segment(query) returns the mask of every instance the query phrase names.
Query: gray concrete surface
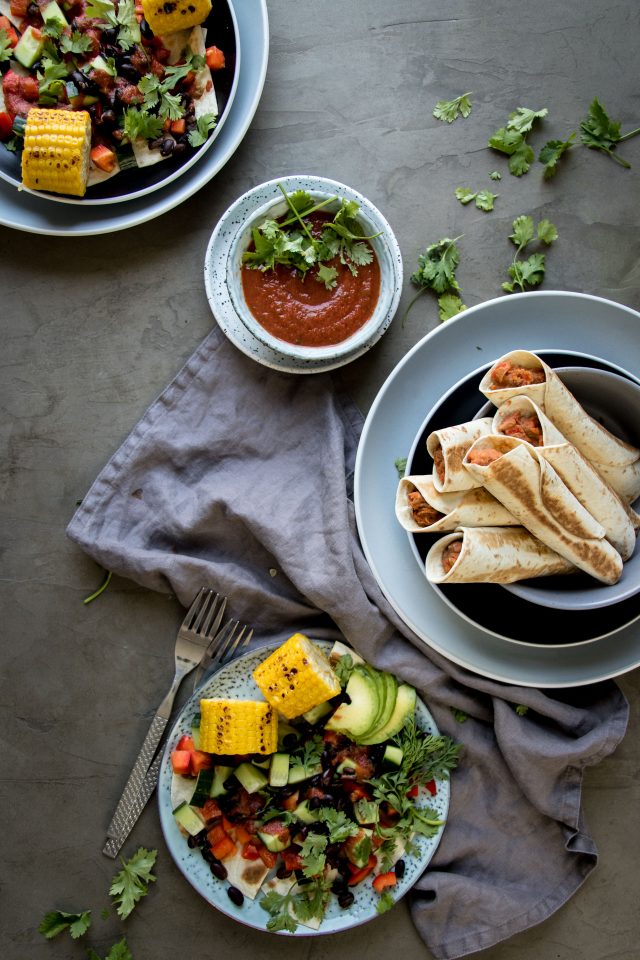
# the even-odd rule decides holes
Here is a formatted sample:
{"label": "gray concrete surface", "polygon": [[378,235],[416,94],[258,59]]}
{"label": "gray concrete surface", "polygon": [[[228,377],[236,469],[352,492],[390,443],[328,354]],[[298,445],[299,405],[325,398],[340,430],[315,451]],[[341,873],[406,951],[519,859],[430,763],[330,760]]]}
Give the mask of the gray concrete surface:
{"label": "gray concrete surface", "polygon": [[[413,292],[408,277],[422,248],[443,236],[464,235],[460,280],[468,306],[498,295],[513,251],[507,239],[514,216],[548,217],[558,226],[560,239],[549,252],[544,289],[588,291],[640,309],[640,137],[623,145],[632,170],[624,170],[603,155],[576,146],[553,181],[543,181],[539,164],[521,180],[507,175],[504,160],[485,149],[486,139],[517,105],[550,109],[548,118],[532,139],[535,146],[575,130],[596,95],[626,131],[640,124],[637,72],[639,17],[636,0],[546,0],[519,6],[499,0],[411,0],[352,2],[270,0],[271,52],[264,96],[245,140],[218,176],[177,210],[121,234],[83,239],[39,237],[0,227],[1,409],[0,518],[1,570],[2,845],[0,948],[4,960],[81,957],[85,949],[64,937],[48,945],[36,931],[47,909],[94,908],[93,946],[102,957],[124,931],[135,960],[244,956],[337,959],[354,954],[380,960],[430,956],[412,927],[405,903],[366,927],[329,938],[285,942],[237,926],[194,895],[163,848],[156,810],[148,806],[131,841],[160,849],[156,884],[138,914],[125,924],[99,918],[115,866],[100,853],[106,825],[150,716],[167,683],[180,608],[174,598],[148,593],[117,578],[99,600],[85,608],[81,601],[101,580],[102,573],[64,538],[64,526],[101,466],[212,325],[201,273],[206,242],[219,216],[236,197],[255,183],[289,173],[311,171],[351,184],[373,200],[389,218],[401,245],[407,277],[398,318],[376,349],[344,370],[345,382],[365,410],[394,364],[438,321],[433,301],[425,295],[403,326],[399,319]],[[629,733],[615,755],[585,775],[586,817],[601,854],[599,868],[573,899],[547,922],[481,954],[484,960],[632,960],[639,955],[638,861],[640,675],[637,670],[619,680],[632,706]],[[493,214],[460,205],[452,195],[456,186],[490,185],[488,172],[505,170]],[[473,90],[473,114],[448,126],[430,116],[435,101]]]}

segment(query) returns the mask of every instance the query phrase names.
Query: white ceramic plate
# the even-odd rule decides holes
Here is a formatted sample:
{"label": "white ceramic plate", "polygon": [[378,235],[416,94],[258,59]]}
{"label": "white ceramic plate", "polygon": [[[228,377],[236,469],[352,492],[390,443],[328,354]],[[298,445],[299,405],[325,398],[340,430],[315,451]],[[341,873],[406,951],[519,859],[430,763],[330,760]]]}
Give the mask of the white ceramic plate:
{"label": "white ceramic plate", "polygon": [[279,200],[282,196],[278,183],[282,184],[289,193],[299,190],[326,190],[356,201],[362,205],[367,203],[366,199],[352,188],[328,179],[301,175],[291,175],[269,181],[250,190],[233,203],[220,219],[211,236],[206,252],[204,270],[206,292],[213,315],[223,332],[236,347],[252,359],[268,367],[291,373],[308,373],[325,372],[341,366],[363,355],[379,340],[391,323],[401,295],[403,270],[401,253],[393,232],[381,214],[379,218],[386,226],[390,256],[395,269],[391,301],[385,320],[364,344],[340,357],[322,360],[299,359],[283,354],[259,340],[241,320],[233,304],[227,282],[228,261],[233,240],[249,218],[265,204]]}
{"label": "white ceramic plate", "polygon": [[460,618],[427,583],[413,556],[406,534],[395,519],[394,504],[398,477],[394,460],[408,455],[420,427],[430,409],[459,379],[513,349],[576,351],[599,357],[640,376],[639,313],[604,299],[576,293],[547,291],[501,297],[472,308],[437,328],[414,347],[397,366],[380,389],[365,423],[356,459],[355,498],[357,525],[365,554],[383,593],[407,625],[429,646],[468,670],[508,683],[539,687],[564,687],[584,685],[617,676],[640,665],[640,625],[636,623],[602,639],[587,644],[539,646],[516,644],[487,632]]}
{"label": "white ceramic plate", "polygon": [[[185,705],[169,736],[163,759],[158,786],[158,799],[161,825],[170,854],[185,877],[205,900],[228,916],[248,926],[265,931],[269,916],[259,905],[260,893],[254,902],[246,898],[242,906],[236,906],[227,895],[227,883],[214,878],[199,850],[190,849],[172,814],[171,791],[172,772],[169,754],[182,734],[190,734],[192,721],[199,708],[200,697],[262,698],[251,675],[256,666],[280,644],[275,643],[244,655],[226,666],[206,681]],[[366,882],[352,889],[356,899],[349,909],[342,910],[334,897],[318,931],[299,925],[294,936],[309,936],[338,932],[369,922],[377,917],[376,905],[379,897]],[[418,837],[415,842],[419,855],[405,858],[405,874],[393,890],[394,899],[398,900],[412,887],[424,871],[435,852],[445,827],[443,826],[433,838]],[[429,799],[429,806],[437,812],[439,819],[446,820],[449,806],[450,782],[446,779],[437,781],[437,794]],[[418,723],[427,733],[437,736],[438,730],[431,715],[422,701],[418,700],[416,710]],[[328,653],[333,645],[329,642],[316,640],[317,645]]]}
{"label": "white ceramic plate", "polygon": [[266,0],[243,1],[234,5],[242,60],[234,100],[224,124],[212,147],[184,176],[146,196],[120,204],[93,206],[78,204],[57,204],[19,190],[0,178],[0,224],[27,232],[60,236],[90,236],[119,231],[148,221],[172,209],[190,197],[215,176],[233,154],[242,140],[256,111],[263,88],[268,60],[269,38]]}

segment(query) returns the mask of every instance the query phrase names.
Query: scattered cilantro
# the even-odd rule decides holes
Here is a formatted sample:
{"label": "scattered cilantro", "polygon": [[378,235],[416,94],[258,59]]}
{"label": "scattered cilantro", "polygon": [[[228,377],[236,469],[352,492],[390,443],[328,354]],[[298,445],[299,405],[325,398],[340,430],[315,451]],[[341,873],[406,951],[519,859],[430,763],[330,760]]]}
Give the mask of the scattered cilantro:
{"label": "scattered cilantro", "polygon": [[328,841],[331,843],[339,843],[356,834],[359,829],[359,825],[349,819],[343,811],[330,807],[321,807],[317,812],[319,820],[323,822],[328,830]]}
{"label": "scattered cilantro", "polygon": [[470,100],[471,92],[467,92],[450,101],[438,101],[433,110],[433,116],[438,119],[444,122],[451,123],[459,116],[466,118],[470,115],[472,108],[472,104]]}
{"label": "scattered cilantro", "polygon": [[489,175],[490,179],[494,181],[498,181],[502,179],[502,175],[499,171],[493,170]]}
{"label": "scattered cilantro", "polygon": [[84,16],[108,23],[112,27],[118,26],[118,20],[113,0],[87,0],[84,11]]}
{"label": "scattered cilantro", "polygon": [[376,904],[376,910],[380,915],[386,912],[394,906],[395,902],[393,895],[389,889],[385,889],[381,894],[377,903]]}
{"label": "scattered cilantro", "polygon": [[41,60],[41,69],[36,74],[39,86],[39,102],[42,104],[52,104],[56,102],[65,90],[65,80],[69,73],[69,69],[66,65],[55,60],[47,56],[43,56]]}
{"label": "scattered cilantro", "polygon": [[79,55],[87,52],[92,49],[92,41],[90,35],[83,34],[76,30],[73,30],[70,35],[62,34],[60,38],[60,51],[65,54]]}
{"label": "scattered cilantro", "polygon": [[126,139],[131,142],[139,138],[150,140],[157,139],[163,131],[163,121],[161,117],[151,114],[132,106],[127,108],[124,112],[123,119],[123,132]]}
{"label": "scattered cilantro", "polygon": [[86,605],[90,603],[104,592],[108,586],[112,578],[112,571],[106,571],[105,576],[99,588],[90,595],[83,599],[83,603]]}
{"label": "scattered cilantro", "polygon": [[610,120],[604,108],[597,98],[594,98],[589,108],[589,115],[580,123],[581,141],[588,148],[600,150],[608,155],[617,163],[627,169],[631,166],[628,162],[613,152],[618,144],[640,133],[640,127],[621,136],[621,122]]}
{"label": "scattered cilantro", "polygon": [[345,688],[354,668],[353,660],[350,654],[346,654],[340,657],[333,669],[342,687]]}
{"label": "scattered cilantro", "polygon": [[13,50],[7,33],[5,29],[0,27],[0,62],[2,62],[10,60],[13,54]]}
{"label": "scattered cilantro", "polygon": [[[103,960],[133,960],[133,957],[128,947],[125,939],[113,945]],[[87,952],[89,960],[101,960],[98,954],[90,947]]]}
{"label": "scattered cilantro", "polygon": [[67,929],[73,939],[77,939],[85,934],[91,924],[91,911],[87,911],[77,914],[60,911],[51,911],[44,916],[38,928],[39,932],[47,939],[51,939],[57,936],[62,932]]}
{"label": "scattered cilantro", "polygon": [[303,863],[302,869],[304,877],[313,878],[323,873],[326,862],[326,848],[328,844],[328,839],[325,835],[313,832],[309,832],[301,844],[299,853]]}
{"label": "scattered cilantro", "polygon": [[300,887],[294,884],[287,893],[282,894],[275,891],[270,891],[263,896],[259,902],[261,907],[270,914],[270,919],[266,922],[267,929],[273,932],[282,931],[295,932],[298,920],[307,921],[314,919],[322,919],[331,891],[331,883],[323,877],[319,877]]}
{"label": "scattered cilantro", "polygon": [[531,130],[536,119],[543,119],[548,113],[547,108],[537,111],[522,107],[518,107],[509,117],[505,126],[498,129],[488,140],[489,147],[505,154],[509,157],[509,171],[516,176],[521,176],[528,171],[534,159],[534,152],[526,140],[526,136]]}
{"label": "scattered cilantro", "polygon": [[139,23],[136,17],[134,0],[119,0],[117,12],[117,21],[119,28],[117,42],[122,50],[127,50],[141,42],[141,35]]}
{"label": "scattered cilantro", "polygon": [[428,289],[432,289],[438,296],[439,314],[440,320],[447,319],[466,308],[457,296],[451,297],[461,291],[455,272],[460,260],[460,254],[456,244],[460,237],[454,239],[444,238],[427,247],[425,252],[418,257],[418,268],[411,276],[411,281],[422,288],[409,304],[404,314],[403,323],[415,301]]}
{"label": "scattered cilantro", "polygon": [[485,212],[491,212],[494,208],[494,201],[499,196],[486,189],[474,192],[467,188],[459,188],[454,191],[456,197],[464,206],[474,200],[477,208]]}
{"label": "scattered cilantro", "polygon": [[395,467],[399,477],[402,478],[405,474],[408,460],[405,456],[404,458],[396,458],[394,462]]}
{"label": "scattered cilantro", "polygon": [[518,716],[522,716],[526,715],[529,709],[528,705],[518,704],[515,709],[515,711]]}
{"label": "scattered cilantro", "polygon": [[120,858],[124,868],[113,878],[109,892],[117,907],[118,916],[122,919],[126,919],[131,913],[139,900],[148,893],[148,884],[155,881],[155,877],[151,872],[157,856],[157,850],[148,851],[141,846],[127,862]]}
{"label": "scattered cilantro", "polygon": [[464,711],[458,708],[450,707],[451,711],[454,718],[458,723],[464,723],[468,718],[468,714]]}
{"label": "scattered cilantro", "polygon": [[557,169],[557,164],[566,151],[572,146],[575,135],[575,130],[565,141],[554,139],[547,142],[542,148],[537,159],[544,164],[544,178],[548,179],[556,175]]}
{"label": "scattered cilantro", "polygon": [[525,260],[519,258],[519,254],[534,240],[549,245],[557,239],[558,235],[556,227],[549,221],[545,219],[539,222],[535,232],[533,220],[530,216],[519,216],[512,224],[513,232],[509,237],[517,249],[512,263],[508,270],[511,282],[502,283],[502,289],[506,292],[513,292],[517,288],[523,292],[529,287],[538,286],[542,281],[545,271],[545,254],[540,252],[533,253]]}
{"label": "scattered cilantro", "polygon": [[209,132],[216,126],[217,119],[215,115],[211,113],[207,113],[197,118],[196,127],[188,133],[188,138],[189,142],[192,147],[198,147],[207,141]]}

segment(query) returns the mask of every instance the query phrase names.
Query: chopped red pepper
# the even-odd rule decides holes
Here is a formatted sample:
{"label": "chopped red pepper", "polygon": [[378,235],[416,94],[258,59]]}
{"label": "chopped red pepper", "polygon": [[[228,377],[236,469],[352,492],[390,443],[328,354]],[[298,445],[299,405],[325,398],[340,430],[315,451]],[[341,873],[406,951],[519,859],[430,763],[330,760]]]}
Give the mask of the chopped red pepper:
{"label": "chopped red pepper", "polygon": [[436,781],[433,779],[424,784],[426,790],[433,796],[435,796],[437,792],[437,788]]}
{"label": "chopped red pepper", "polygon": [[380,874],[374,878],[372,885],[374,889],[377,893],[381,893],[384,889],[395,886],[397,883],[397,879],[395,871],[388,871],[388,872]]}
{"label": "chopped red pepper", "polygon": [[298,849],[299,848],[293,847],[282,852],[282,857],[285,869],[288,871],[298,870],[303,868],[303,862]]}
{"label": "chopped red pepper", "polygon": [[5,141],[12,135],[13,122],[9,113],[2,111],[0,114],[0,141]]}
{"label": "chopped red pepper", "polygon": [[260,858],[266,867],[270,869],[275,866],[278,858],[277,854],[274,853],[268,850],[266,846],[262,845],[259,849],[259,854]]}
{"label": "chopped red pepper", "polygon": [[172,769],[175,774],[187,775],[190,771],[191,751],[187,750],[176,750],[171,751],[171,757]]}
{"label": "chopped red pepper", "polygon": [[419,794],[419,789],[418,785],[413,785],[407,793],[407,797],[412,799],[417,797]]}
{"label": "chopped red pepper", "polygon": [[375,855],[371,854],[366,865],[361,868],[357,868],[351,863],[348,864],[351,876],[348,880],[348,886],[355,886],[368,876],[373,870],[377,864],[377,859]]}
{"label": "chopped red pepper", "polygon": [[215,46],[206,47],[205,55],[206,65],[212,70],[216,70],[224,68],[225,64],[225,59],[224,54],[220,49]]}
{"label": "chopped red pepper", "polygon": [[211,755],[202,751],[192,750],[191,753],[191,761],[190,768],[192,775],[197,775],[202,769],[210,769],[213,765],[213,759]]}
{"label": "chopped red pepper", "polygon": [[244,843],[241,854],[243,859],[253,861],[260,859],[260,851],[256,842],[252,840]]}
{"label": "chopped red pepper", "polygon": [[236,845],[232,838],[226,835],[216,843],[211,846],[211,851],[217,859],[222,860],[235,853],[236,851]]}

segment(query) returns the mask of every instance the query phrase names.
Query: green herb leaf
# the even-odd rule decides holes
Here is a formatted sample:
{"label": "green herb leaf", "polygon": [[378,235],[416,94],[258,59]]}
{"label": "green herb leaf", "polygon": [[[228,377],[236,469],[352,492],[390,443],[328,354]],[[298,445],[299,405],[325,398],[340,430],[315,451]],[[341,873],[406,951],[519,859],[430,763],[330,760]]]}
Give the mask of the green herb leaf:
{"label": "green herb leaf", "polygon": [[216,126],[217,118],[213,113],[206,113],[197,118],[196,127],[188,133],[188,141],[192,147],[197,147],[205,143],[208,138],[209,132]]}
{"label": "green herb leaf", "polygon": [[122,50],[127,50],[141,42],[141,35],[139,23],[136,17],[134,0],[119,0],[117,12],[117,20],[119,27],[117,42]]}
{"label": "green herb leaf", "polygon": [[125,109],[123,117],[123,131],[127,140],[131,142],[139,138],[147,140],[153,140],[158,138],[162,132],[163,128],[163,120],[156,115],[148,113],[144,110],[132,106]]}
{"label": "green herb leaf", "polygon": [[442,294],[438,299],[439,315],[439,319],[443,322],[452,318],[467,308],[458,295],[454,294]]}
{"label": "green herb leaf", "polygon": [[326,862],[326,857],[325,853],[328,842],[327,836],[312,832],[310,832],[300,845],[300,854],[303,864],[302,870],[305,877],[309,878],[313,878],[319,875],[323,872]]}
{"label": "green herb leaf", "polygon": [[289,906],[293,901],[295,895],[291,893],[281,894],[275,891],[268,891],[259,901],[261,908],[270,914],[270,919],[266,922],[267,929],[273,932],[285,931],[294,933],[297,928],[298,924],[295,918],[289,913]]}
{"label": "green herb leaf", "polygon": [[76,30],[73,30],[70,35],[62,34],[59,44],[60,51],[65,54],[79,55],[87,52],[92,49],[92,42],[91,37]]}
{"label": "green herb leaf", "polygon": [[53,911],[46,914],[39,925],[38,930],[46,939],[51,939],[57,936],[68,928],[72,939],[77,939],[85,934],[91,924],[91,911],[87,911],[77,914],[60,911]]}
{"label": "green herb leaf", "polygon": [[[134,960],[126,942],[125,938],[123,940],[113,945],[103,960]],[[90,947],[87,952],[89,960],[101,960],[98,954]]]}
{"label": "green herb leaf", "polygon": [[508,165],[509,170],[513,175],[518,177],[523,175],[528,172],[534,160],[534,154],[533,150],[526,142],[523,137],[521,141],[509,158]]}
{"label": "green herb leaf", "polygon": [[331,807],[320,807],[317,813],[320,820],[325,824],[328,829],[328,843],[339,843],[356,834],[360,829],[358,824],[350,820],[343,811],[335,809]]}
{"label": "green herb leaf", "polygon": [[155,877],[151,872],[157,857],[157,850],[150,850],[140,847],[132,857],[127,861],[121,858],[123,869],[114,877],[109,892],[117,907],[118,916],[122,919],[126,919],[131,913],[139,900],[148,893],[148,884],[155,881]]}
{"label": "green herb leaf", "polygon": [[508,129],[524,134],[532,129],[534,121],[545,117],[549,113],[546,108],[536,111],[527,108],[519,107],[513,112],[509,116],[507,124]]}
{"label": "green herb leaf", "polygon": [[406,457],[404,458],[396,458],[394,462],[395,467],[400,478],[404,477],[408,461]]}
{"label": "green herb leaf", "polygon": [[454,718],[458,723],[464,723],[468,718],[468,714],[464,711],[458,708],[450,707],[451,711]]}
{"label": "green herb leaf", "polygon": [[389,889],[385,889],[381,894],[377,903],[376,904],[376,911],[380,914],[385,913],[395,905],[395,900],[392,893]]}
{"label": "green herb leaf", "polygon": [[411,277],[412,282],[432,289],[437,293],[444,293],[451,289],[459,292],[460,288],[455,276],[455,272],[460,260],[460,254],[456,244],[459,237],[454,239],[444,238],[426,248],[426,252],[418,257],[418,269]]}
{"label": "green herb leaf", "polygon": [[13,54],[13,50],[7,33],[5,29],[0,27],[0,62],[2,62],[10,60]]}
{"label": "green herb leaf", "polygon": [[534,158],[533,151],[526,141],[526,135],[532,128],[534,121],[547,115],[547,108],[537,111],[531,110],[527,108],[519,107],[514,112],[510,114],[506,125],[498,129],[488,140],[489,147],[503,153],[509,157],[509,171],[516,176],[521,176],[529,170]]}
{"label": "green herb leaf", "polygon": [[498,181],[502,179],[502,177],[501,172],[493,170],[489,175],[490,179],[494,181]]}
{"label": "green herb leaf", "polygon": [[534,235],[534,223],[532,217],[523,215],[515,219],[512,224],[513,233],[509,237],[516,246],[520,249],[524,248],[532,239]]}
{"label": "green herb leaf", "polygon": [[597,149],[607,154],[617,163],[627,169],[631,166],[626,160],[614,154],[617,144],[640,133],[640,128],[621,134],[621,122],[610,120],[605,108],[595,97],[590,106],[588,116],[580,123],[581,137],[581,142],[591,149]]}
{"label": "green herb leaf", "polygon": [[558,237],[558,232],[556,227],[548,219],[544,219],[537,224],[537,239],[549,245],[555,241]]}
{"label": "green herb leaf", "polygon": [[337,286],[337,279],[338,273],[335,267],[330,267],[321,263],[316,273],[316,281],[323,283],[328,290],[333,289]]}
{"label": "green herb leaf", "polygon": [[472,104],[470,100],[471,92],[468,92],[450,101],[441,100],[437,102],[433,110],[433,116],[438,119],[444,122],[451,123],[459,116],[466,118],[470,115],[472,108]]}
{"label": "green herb leaf", "polygon": [[519,716],[525,716],[530,708],[526,705],[518,704],[515,709],[516,714]]}
{"label": "green herb leaf", "polygon": [[87,0],[84,11],[86,17],[97,19],[107,23],[114,27],[118,26],[118,20],[113,0]]}
{"label": "green herb leaf", "polygon": [[498,196],[490,191],[485,189],[478,192],[475,197],[476,206],[481,210],[485,212],[491,212],[494,208],[494,203]]}
{"label": "green herb leaf", "polygon": [[469,189],[460,187],[455,189],[455,194],[456,198],[464,205],[471,202],[476,198],[477,194]]}
{"label": "green herb leaf", "polygon": [[576,135],[574,131],[565,141],[554,139],[547,142],[542,148],[538,157],[539,162],[544,163],[544,169],[543,174],[545,179],[549,179],[555,175],[557,171],[558,162],[567,150],[573,145],[573,141]]}

